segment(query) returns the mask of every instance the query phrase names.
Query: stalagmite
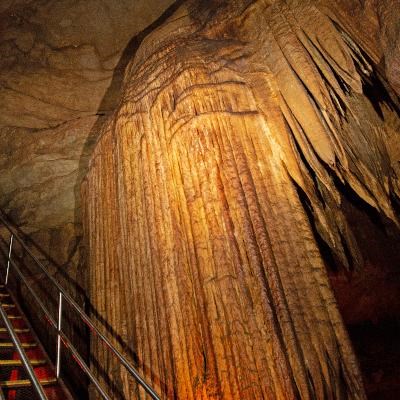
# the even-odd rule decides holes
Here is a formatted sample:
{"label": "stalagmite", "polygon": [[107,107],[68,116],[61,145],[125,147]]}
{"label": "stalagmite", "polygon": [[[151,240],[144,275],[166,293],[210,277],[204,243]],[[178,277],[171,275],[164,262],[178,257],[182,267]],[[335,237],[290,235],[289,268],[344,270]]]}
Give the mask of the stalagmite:
{"label": "stalagmite", "polygon": [[[146,37],[127,69],[119,107],[107,123],[96,146],[82,191],[85,208],[84,222],[90,257],[91,301],[98,314],[105,319],[119,337],[116,343],[136,362],[140,371],[165,399],[365,399],[364,391],[356,360],[330,288],[324,264],[313,233],[312,223],[335,254],[348,266],[361,258],[340,206],[343,186],[397,224],[393,203],[400,197],[397,161],[388,145],[399,125],[396,100],[387,87],[386,96],[372,103],[364,89],[373,80],[383,81],[370,57],[346,29],[331,18],[323,2],[291,0],[263,1],[191,1],[185,2],[164,24]],[[93,343],[93,354],[103,371],[121,384],[114,398],[146,397],[97,343]]]}

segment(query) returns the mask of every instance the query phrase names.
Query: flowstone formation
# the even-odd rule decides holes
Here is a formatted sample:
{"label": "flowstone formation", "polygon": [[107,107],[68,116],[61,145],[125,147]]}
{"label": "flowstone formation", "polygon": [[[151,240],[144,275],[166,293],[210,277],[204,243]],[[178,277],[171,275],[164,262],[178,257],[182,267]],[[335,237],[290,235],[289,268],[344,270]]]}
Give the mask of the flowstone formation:
{"label": "flowstone formation", "polygon": [[[362,265],[362,255],[341,205],[345,188],[397,227],[399,222],[395,210],[399,202],[398,99],[377,64],[383,55],[377,28],[373,37],[365,37],[364,26],[351,27],[354,21],[342,2],[304,1],[187,1],[166,22],[147,36],[126,70],[121,102],[105,126],[92,156],[83,190],[86,234],[90,259],[91,299],[97,311],[112,325],[119,337],[122,350],[130,354],[144,376],[166,398],[199,399],[365,399],[359,368],[330,287],[325,264],[315,240],[317,234],[346,269]],[[123,389],[114,396],[123,398],[144,397],[143,393],[94,342],[93,351],[103,369]],[[353,11],[366,20],[378,21],[376,12],[355,7]]]}
{"label": "flowstone formation", "polygon": [[[356,274],[356,291],[340,273],[332,279],[346,322],[400,310],[400,283],[390,267],[382,273],[382,259],[390,252],[391,240],[382,248],[374,224],[361,222],[361,211],[349,206],[348,194],[398,232],[400,153],[398,106],[399,84],[399,0],[291,0],[225,1],[2,0],[0,6],[0,206],[36,246],[40,256],[52,259],[51,271],[89,310],[88,296],[102,328],[119,339],[115,342],[165,398],[355,398],[364,396],[358,368],[326,276],[327,250],[341,270]],[[103,380],[108,374],[114,381],[115,399],[144,396],[104,349],[93,342],[93,359]],[[84,212],[89,266],[80,252],[82,234],[81,207]],[[42,275],[33,275],[28,279],[49,294]],[[80,185],[91,157],[90,170],[83,188],[83,207],[80,198]],[[49,307],[56,310],[57,292]],[[375,260],[365,259],[372,247]],[[364,305],[354,304],[363,295]],[[79,344],[86,347],[84,335]]]}

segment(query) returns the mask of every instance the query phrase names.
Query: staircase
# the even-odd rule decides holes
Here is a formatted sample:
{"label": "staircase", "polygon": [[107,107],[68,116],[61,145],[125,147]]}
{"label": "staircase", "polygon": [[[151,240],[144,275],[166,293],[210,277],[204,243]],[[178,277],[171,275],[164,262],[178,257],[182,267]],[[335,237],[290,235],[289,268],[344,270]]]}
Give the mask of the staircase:
{"label": "staircase", "polygon": [[[56,379],[55,373],[54,369],[23,314],[4,285],[0,285],[0,295],[1,307],[6,314],[14,332],[17,336],[21,345],[46,396],[50,400],[70,400],[72,398],[61,381]],[[39,398],[25,369],[17,348],[4,321],[0,321],[0,387],[2,392],[0,395],[5,400],[34,400]]]}
{"label": "staircase", "polygon": [[[144,380],[130,360],[115,347],[110,339],[97,327],[97,323],[92,319],[52,275],[31,250],[22,238],[22,234],[9,222],[5,214],[0,209],[0,228],[5,228],[6,234],[5,238],[1,233],[5,230],[0,230],[0,255],[6,263],[0,263],[0,400],[72,400],[73,398],[60,379],[62,348],[70,355],[83,375],[83,383],[88,378],[93,387],[101,398],[105,400],[115,400],[113,396],[109,393],[115,383],[110,381],[105,388],[106,379],[101,382],[91,367],[91,363],[82,356],[73,344],[63,328],[63,319],[66,312],[65,305],[69,311],[69,320],[82,321],[89,329],[90,335],[95,336],[98,343],[103,345],[104,350],[117,359],[120,364],[126,371],[148,395],[152,400],[160,400],[159,396],[149,384]],[[56,335],[57,347],[54,368],[10,290],[21,286],[35,304],[30,304],[32,310],[39,310],[38,314],[48,322],[50,331]],[[49,294],[45,291],[44,298],[39,296],[32,284],[28,279],[23,264],[17,263],[18,257],[14,260],[14,244],[19,245],[19,250],[29,257],[36,267],[37,271],[58,294],[58,310],[57,315],[49,310]],[[18,298],[23,305],[25,300],[23,296]],[[14,285],[9,284],[9,277],[14,281]],[[8,242],[6,250],[3,245]],[[96,359],[90,361],[96,364]]]}

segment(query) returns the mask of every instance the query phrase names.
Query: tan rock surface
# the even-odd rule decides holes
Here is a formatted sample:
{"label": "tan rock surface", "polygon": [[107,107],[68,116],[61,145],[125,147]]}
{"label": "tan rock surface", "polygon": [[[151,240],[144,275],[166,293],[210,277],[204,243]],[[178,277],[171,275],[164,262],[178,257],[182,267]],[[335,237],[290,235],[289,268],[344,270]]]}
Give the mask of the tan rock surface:
{"label": "tan rock surface", "polygon": [[[87,164],[87,159],[104,117],[116,105],[124,64],[123,52],[133,38],[161,15],[173,0],[160,0],[156,2],[121,0],[80,0],[76,1],[66,0],[5,0],[0,2],[0,206],[30,239],[30,243],[37,247],[37,254],[70,292],[83,304],[87,281],[84,259],[80,253],[81,231],[79,186]],[[57,293],[53,291],[44,277],[36,272],[28,279],[43,296],[55,297],[44,300],[52,312],[56,312]],[[35,309],[30,311],[36,330],[46,335],[49,327],[40,324]],[[73,360],[65,360],[65,366],[80,379],[81,372]],[[75,327],[76,339],[75,344],[82,349],[87,346],[86,339],[79,338],[79,328]],[[54,350],[54,335],[44,340]],[[31,305],[36,303],[24,292],[24,301]],[[66,322],[64,326],[68,332],[72,327]],[[76,379],[74,387],[79,387]]]}
{"label": "tan rock surface", "polygon": [[[133,37],[160,16],[172,1],[161,1],[151,4],[146,1],[35,1],[2,1],[0,8],[0,140],[0,207],[10,214],[15,222],[28,234],[42,230],[62,230],[72,224],[79,223],[79,197],[76,189],[87,163],[86,159],[101,122],[98,116],[110,111],[115,105],[118,95],[118,84],[122,71],[117,68],[123,51]],[[46,248],[48,243],[38,243]],[[68,260],[62,259],[59,264],[63,264]],[[62,238],[58,246],[64,246]]]}
{"label": "tan rock surface", "polygon": [[[342,211],[343,187],[351,188],[361,202],[375,208],[383,217],[398,223],[393,201],[399,200],[398,159],[392,155],[389,137],[398,137],[397,99],[371,60],[379,54],[365,50],[357,35],[334,21],[340,13],[332,3],[310,1],[276,1],[186,2],[166,23],[147,36],[126,71],[123,98],[95,148],[83,191],[90,259],[91,300],[102,317],[107,318],[137,362],[141,372],[165,398],[204,399],[365,399],[365,394],[356,361],[334,299],[306,209],[311,214],[320,235],[348,268],[363,263],[349,223]],[[99,343],[92,346],[101,366],[123,390],[122,398],[135,398],[138,390],[116,366]],[[380,84],[380,98],[371,94],[369,88]],[[368,39],[371,49],[377,44]]]}
{"label": "tan rock surface", "polygon": [[[126,75],[127,86],[112,135],[123,134],[139,127],[149,137],[150,126],[156,133],[166,120],[177,125],[165,127],[170,132],[184,130],[180,124],[186,121],[189,127],[194,113],[220,112],[235,113],[236,108],[245,104],[244,114],[258,113],[254,119],[265,118],[269,124],[248,122],[254,129],[268,131],[267,139],[273,149],[271,159],[260,161],[258,178],[269,176],[271,164],[281,174],[285,165],[285,186],[289,175],[305,192],[313,207],[312,213],[321,235],[346,266],[348,259],[343,243],[347,245],[356,264],[362,261],[348,224],[340,211],[340,197],[332,174],[346,182],[367,202],[392,220],[396,219],[391,206],[392,197],[399,193],[400,153],[398,134],[399,124],[387,99],[380,98],[372,105],[363,96],[365,87],[381,73],[399,94],[398,14],[398,0],[334,0],[299,1],[267,1],[257,16],[250,13],[259,6],[249,4],[244,19],[225,19],[218,15],[212,16],[219,23],[207,27],[196,44],[186,41],[196,23],[222,1],[197,2],[202,6],[194,22],[185,12],[178,14],[147,40]],[[71,278],[81,284],[83,275],[79,269],[80,214],[78,189],[91,147],[101,125],[98,114],[109,115],[118,103],[126,54],[121,61],[123,50],[132,38],[156,19],[174,1],[82,0],[2,0],[0,6],[0,205],[43,251],[68,270]],[[164,90],[156,85],[158,78],[176,62],[176,71],[184,70],[195,58],[206,69],[199,76],[197,70],[169,90],[177,96],[176,110],[169,97],[154,101],[151,96]],[[138,342],[142,357],[150,357],[141,336],[145,333],[123,322],[127,317],[107,308],[107,304],[96,304],[100,312],[126,340]],[[213,73],[215,53],[218,69],[224,59],[233,70],[225,75],[234,82],[221,88],[220,104],[204,103],[201,98],[214,96],[214,90],[205,87],[210,84],[209,74]],[[111,276],[92,276],[100,291],[111,296],[124,309],[133,302],[131,297],[118,297],[116,287],[109,288],[106,283]],[[110,274],[119,274],[122,286],[129,271],[120,271],[118,261],[102,259],[103,253],[94,253],[91,265],[110,267]],[[106,193],[98,211],[110,207],[107,199],[115,198],[125,184],[132,191],[133,184],[123,181],[118,171],[118,187],[112,187],[114,194]],[[125,252],[131,245],[123,224],[109,237],[120,250],[120,236],[124,237]],[[140,116],[154,102],[160,109],[151,122]],[[199,117],[195,129],[214,130],[205,117]],[[139,310],[159,310],[154,303],[140,303]],[[194,209],[200,208],[197,186],[205,184],[202,180],[194,189]],[[146,243],[151,243],[140,226],[134,234]],[[200,252],[202,258],[209,239],[201,237]],[[116,224],[128,217],[126,213],[112,215]],[[93,183],[93,192],[86,196],[98,196],[100,182]],[[96,231],[92,245],[104,239],[103,233]],[[138,201],[147,212],[153,200]],[[250,19],[262,31],[247,29]],[[225,237],[218,229],[208,234],[218,238]],[[113,174],[111,168],[101,179],[107,182]],[[279,207],[273,202],[270,212],[280,214]],[[216,74],[215,86],[219,85],[225,76]],[[216,201],[212,189],[205,202]],[[234,85],[241,82],[244,75],[246,90]],[[172,44],[172,62],[168,46],[177,38],[179,44]],[[126,122],[123,114],[139,116]],[[180,143],[179,135],[171,137],[171,143]],[[147,291],[153,283],[143,280],[138,285],[146,284]],[[181,85],[189,92],[180,97]],[[190,143],[182,142],[182,148],[192,148]],[[286,132],[289,126],[291,134],[281,135],[274,132]],[[134,193],[124,193],[129,202]],[[156,40],[168,44],[164,50]],[[139,183],[148,190],[149,181]],[[166,277],[180,275],[178,269]],[[201,143],[196,145],[193,154],[200,150]],[[151,165],[151,155],[143,165]],[[126,166],[128,181],[131,166]],[[112,143],[100,145],[112,149]],[[190,290],[182,294],[190,299]],[[131,286],[140,293],[145,289]],[[244,47],[250,54],[240,54]],[[378,105],[378,115],[371,112]],[[249,89],[255,99],[249,100]],[[178,280],[178,284],[192,284]],[[178,225],[172,228],[186,230]]]}

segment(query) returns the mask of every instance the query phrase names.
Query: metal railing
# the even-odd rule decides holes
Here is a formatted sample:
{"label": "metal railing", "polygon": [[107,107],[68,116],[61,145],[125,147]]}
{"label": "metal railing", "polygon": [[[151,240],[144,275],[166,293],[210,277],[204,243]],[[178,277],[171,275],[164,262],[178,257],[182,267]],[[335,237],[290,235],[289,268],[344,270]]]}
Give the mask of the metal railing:
{"label": "metal railing", "polygon": [[[33,387],[37,394],[40,400],[46,400],[48,399],[38,378],[37,378],[33,368],[14,329],[12,323],[11,323],[3,306],[0,303],[0,316],[4,323],[4,325],[19,355],[22,364],[28,375]],[[4,394],[1,388],[0,399],[4,399]]]}
{"label": "metal railing", "polygon": [[[160,398],[153,388],[148,384],[144,380],[136,369],[120,351],[113,346],[110,340],[100,331],[92,320],[60,284],[55,279],[48,271],[44,265],[39,261],[4,216],[3,212],[0,210],[0,220],[4,225],[10,234],[5,282],[7,286],[11,270],[16,272],[20,280],[24,284],[47,318],[51,325],[57,331],[56,373],[56,377],[60,378],[61,360],[61,349],[62,343],[69,350],[78,362],[80,366],[94,385],[102,397],[107,400],[112,400],[103,388],[98,380],[71,341],[62,330],[63,306],[65,300],[76,312],[80,318],[97,336],[110,350],[136,381],[147,393],[154,400],[160,400]],[[13,245],[16,240],[50,281],[58,291],[58,308],[57,321],[52,315],[28,282],[18,266],[13,260],[12,255]]]}

